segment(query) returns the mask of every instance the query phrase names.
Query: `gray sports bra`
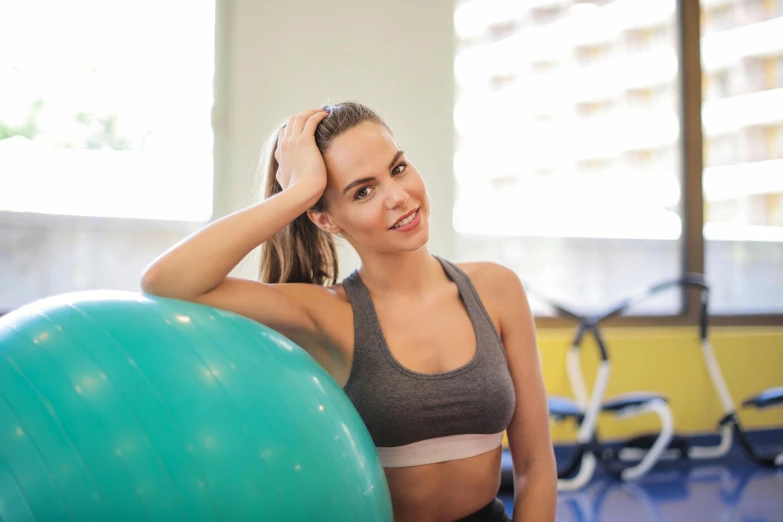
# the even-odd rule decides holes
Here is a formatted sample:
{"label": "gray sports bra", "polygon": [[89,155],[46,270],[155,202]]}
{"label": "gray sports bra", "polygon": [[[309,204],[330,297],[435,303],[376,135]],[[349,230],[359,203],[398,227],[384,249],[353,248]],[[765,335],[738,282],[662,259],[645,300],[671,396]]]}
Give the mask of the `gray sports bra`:
{"label": "gray sports bra", "polygon": [[444,373],[430,374],[415,372],[401,365],[390,352],[380,327],[372,300],[356,270],[344,279],[343,284],[354,312],[354,351],[352,367],[344,390],[363,420],[373,439],[384,467],[404,467],[465,458],[490,451],[498,447],[514,412],[515,404],[514,387],[508,367],[505,351],[498,334],[472,283],[466,274],[453,263],[436,257],[451,280],[456,284],[475,331],[477,347],[475,357],[464,366]]}

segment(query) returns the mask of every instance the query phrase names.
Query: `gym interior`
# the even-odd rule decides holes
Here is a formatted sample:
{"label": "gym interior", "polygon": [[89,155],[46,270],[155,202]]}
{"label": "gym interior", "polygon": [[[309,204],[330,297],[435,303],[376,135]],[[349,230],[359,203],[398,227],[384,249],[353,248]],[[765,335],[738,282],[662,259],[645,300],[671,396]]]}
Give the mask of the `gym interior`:
{"label": "gym interior", "polygon": [[[558,521],[783,521],[783,19],[783,0],[477,0],[370,2],[356,0],[261,2],[235,0],[143,2],[50,2],[0,3],[0,295],[0,367],[0,414],[0,521],[55,520],[48,495],[61,495],[67,507],[69,488],[53,479],[46,494],[13,456],[25,416],[13,402],[24,383],[10,378],[18,365],[6,350],[22,332],[12,315],[41,301],[76,292],[111,291],[139,293],[139,274],[154,257],[205,224],[258,201],[260,187],[256,172],[260,148],[273,126],[305,108],[356,100],[380,112],[424,177],[431,200],[430,251],[454,261],[487,260],[511,267],[524,283],[535,319],[558,467]],[[511,515],[514,498],[510,454],[506,447],[499,495]],[[346,242],[338,245],[341,278],[355,269],[360,259]],[[232,272],[238,277],[257,278],[258,250]]]}

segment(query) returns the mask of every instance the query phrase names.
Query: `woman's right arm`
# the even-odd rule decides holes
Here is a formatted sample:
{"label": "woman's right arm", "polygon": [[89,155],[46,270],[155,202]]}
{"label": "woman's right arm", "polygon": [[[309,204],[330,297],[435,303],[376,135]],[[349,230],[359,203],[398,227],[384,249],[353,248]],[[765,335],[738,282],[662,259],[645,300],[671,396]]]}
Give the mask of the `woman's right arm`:
{"label": "woman's right arm", "polygon": [[319,199],[319,194],[305,186],[295,185],[258,204],[226,216],[202,228],[168,250],[149,265],[142,275],[142,289],[148,293],[187,300],[209,292],[223,282],[228,275],[249,253],[310,208]]}
{"label": "woman's right arm", "polygon": [[229,273],[252,251],[314,205],[323,193],[326,185],[325,165],[313,139],[315,127],[326,115],[319,111],[306,111],[290,119],[285,131],[280,136],[276,153],[280,167],[278,175],[284,190],[262,202],[219,219],[197,231],[175,245],[152,262],[142,274],[141,287],[145,293],[206,304],[238,313],[256,320],[274,329],[304,328],[312,326],[312,319],[305,306],[319,287],[305,284],[266,284],[254,281],[228,277]]}
{"label": "woman's right arm", "polygon": [[141,289],[148,294],[202,303],[232,311],[259,321],[273,328],[277,326],[304,327],[309,319],[296,294],[296,290],[306,285],[276,285],[229,277],[229,273],[253,250],[312,206],[319,197],[305,186],[295,185],[258,204],[221,218],[192,234],[168,250],[149,265],[142,274]]}

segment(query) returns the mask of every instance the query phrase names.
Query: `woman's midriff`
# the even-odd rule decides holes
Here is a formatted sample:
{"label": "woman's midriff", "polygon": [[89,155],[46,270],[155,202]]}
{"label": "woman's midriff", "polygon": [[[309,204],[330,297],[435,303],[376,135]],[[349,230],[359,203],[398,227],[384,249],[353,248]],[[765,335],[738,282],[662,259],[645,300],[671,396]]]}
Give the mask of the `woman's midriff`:
{"label": "woman's midriff", "polygon": [[400,468],[384,468],[391,495],[395,522],[452,522],[479,510],[490,502],[496,495],[500,486],[501,448],[469,458],[439,463]]}

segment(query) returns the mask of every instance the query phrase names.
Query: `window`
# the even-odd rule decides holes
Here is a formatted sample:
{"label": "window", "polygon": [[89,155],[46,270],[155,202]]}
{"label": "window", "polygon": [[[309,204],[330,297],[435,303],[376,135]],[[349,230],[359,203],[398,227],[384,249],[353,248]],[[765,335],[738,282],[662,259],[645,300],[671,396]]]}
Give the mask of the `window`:
{"label": "window", "polygon": [[[712,311],[723,316],[783,314],[783,133],[783,15],[778,0],[701,0],[701,47],[703,171],[688,174],[702,177],[703,229],[699,238],[688,237],[688,257],[683,260],[683,185],[680,163],[682,146],[680,92],[675,1],[640,0],[636,2],[609,0],[566,5],[534,2],[525,14],[517,4],[508,17],[523,21],[504,47],[476,46],[460,38],[455,61],[457,97],[455,110],[457,199],[453,216],[459,257],[493,259],[514,268],[531,285],[580,309],[594,309],[626,295],[637,287],[681,274],[683,261],[700,263],[703,243],[704,269],[713,287]],[[634,312],[645,315],[678,313],[681,295],[673,295]],[[480,86],[491,75],[516,75],[515,87],[501,94]],[[486,30],[478,20],[469,27],[474,35]],[[541,316],[548,312],[534,302],[534,311]],[[484,0],[469,2],[476,12]],[[695,107],[684,107],[684,114],[694,114]],[[493,18],[502,19],[496,3]]]}
{"label": "window", "polygon": [[[29,1],[0,3],[0,86],[0,218],[0,311],[55,293],[92,288],[138,289],[139,272],[147,261],[212,215],[213,134],[212,129],[215,1],[197,2],[144,0],[140,2],[81,0],[62,2]],[[28,266],[35,266],[37,273],[29,273]]]}
{"label": "window", "polygon": [[701,15],[702,21],[702,31],[705,35],[726,30],[735,26],[735,20],[737,16],[738,4],[741,3],[734,0],[721,2],[717,1],[706,1],[702,0],[701,5],[702,11]]}
{"label": "window", "polygon": [[[771,88],[783,87],[783,53],[771,61],[771,65],[769,67],[770,71],[771,83]],[[780,17],[783,17],[783,13],[781,13]]]}
{"label": "window", "polygon": [[774,154],[778,157],[783,157],[783,122],[776,127],[772,129],[771,134],[775,137],[773,138],[774,148]]}
{"label": "window", "polygon": [[[458,258],[493,259],[515,269],[525,281],[551,296],[585,310],[606,306],[641,286],[680,274],[682,223],[680,212],[679,129],[677,83],[678,66],[674,38],[674,2],[649,1],[637,3],[611,1],[547,7],[509,2],[509,15],[530,20],[502,45],[475,45],[462,35],[475,35],[487,30],[478,20],[468,27],[457,25],[458,45],[455,61],[457,101],[454,113],[458,147],[454,163],[458,194],[453,213]],[[679,295],[673,291],[633,311],[646,314],[672,314],[680,311]],[[501,74],[516,74],[516,89],[501,94],[488,87],[488,79]],[[459,10],[469,5],[476,11],[483,0],[458,5],[456,19],[465,20]],[[492,179],[514,177],[518,182],[499,184]],[[547,310],[533,302],[534,312],[546,315]]]}
{"label": "window", "polygon": [[207,2],[99,2],[83,0],[58,3],[32,1],[3,3],[0,7],[0,76],[4,92],[0,104],[0,210],[70,215],[182,220],[207,220],[211,214],[212,164],[212,135],[211,126],[214,4]]}
{"label": "window", "polygon": [[[719,88],[704,96],[703,113],[704,138],[710,147],[705,147],[703,183],[705,196],[704,207],[705,271],[714,288],[713,311],[722,314],[783,313],[783,222],[780,217],[783,204],[783,149],[779,132],[783,125],[783,91],[780,87],[777,66],[783,62],[783,15],[766,8],[773,3],[753,0],[732,0],[725,3],[742,15],[734,27],[715,31],[702,39],[702,62],[709,85],[722,84],[732,77],[737,83],[734,89]],[[702,11],[724,9],[702,0]]]}
{"label": "window", "polygon": [[628,53],[633,53],[653,48],[658,45],[663,44],[673,45],[671,41],[673,29],[670,25],[665,24],[657,27],[647,26],[641,27],[637,26],[627,30],[623,36],[625,47]]}
{"label": "window", "polygon": [[739,157],[738,140],[738,135],[730,134],[713,137],[705,142],[704,155],[706,159],[705,163],[714,166],[737,163]]}

